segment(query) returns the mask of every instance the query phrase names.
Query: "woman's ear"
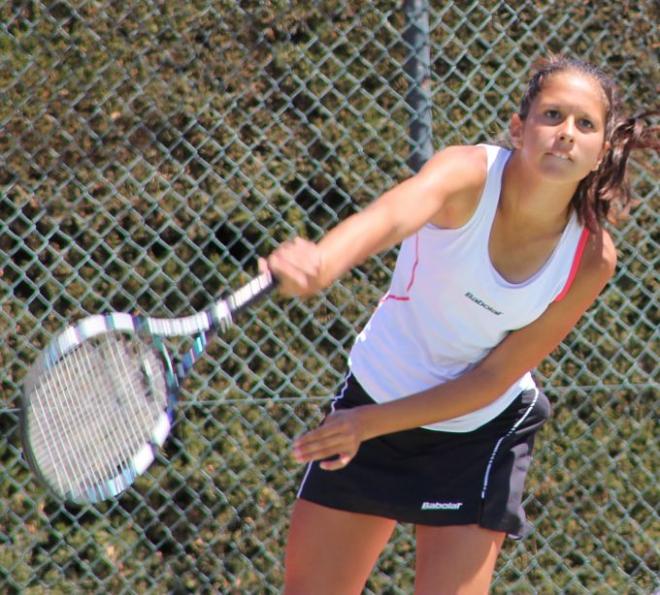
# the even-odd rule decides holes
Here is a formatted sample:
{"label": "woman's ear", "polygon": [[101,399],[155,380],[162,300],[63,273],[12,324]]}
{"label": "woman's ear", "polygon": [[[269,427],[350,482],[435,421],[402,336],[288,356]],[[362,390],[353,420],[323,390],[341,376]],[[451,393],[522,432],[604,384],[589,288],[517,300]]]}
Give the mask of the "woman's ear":
{"label": "woman's ear", "polygon": [[509,125],[509,133],[513,147],[516,149],[520,149],[522,146],[523,120],[518,113],[514,113],[511,118]]}

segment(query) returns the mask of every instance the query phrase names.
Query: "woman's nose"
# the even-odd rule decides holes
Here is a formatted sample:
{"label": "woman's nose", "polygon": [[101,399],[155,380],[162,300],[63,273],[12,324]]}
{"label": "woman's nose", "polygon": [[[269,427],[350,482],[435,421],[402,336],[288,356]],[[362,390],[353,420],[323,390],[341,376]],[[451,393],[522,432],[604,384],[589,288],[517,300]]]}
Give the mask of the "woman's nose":
{"label": "woman's nose", "polygon": [[564,123],[562,127],[559,132],[559,140],[572,144],[574,141],[574,125],[571,119],[567,119]]}

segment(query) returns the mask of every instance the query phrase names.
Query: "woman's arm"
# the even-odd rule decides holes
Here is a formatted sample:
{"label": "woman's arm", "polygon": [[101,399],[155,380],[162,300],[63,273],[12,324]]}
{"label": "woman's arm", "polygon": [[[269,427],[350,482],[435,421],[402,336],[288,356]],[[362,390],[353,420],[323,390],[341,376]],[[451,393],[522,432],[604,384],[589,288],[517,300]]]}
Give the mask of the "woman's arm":
{"label": "woman's arm", "polygon": [[278,278],[280,291],[286,295],[302,297],[309,296],[328,286],[342,275],[371,256],[395,245],[430,221],[452,227],[460,225],[473,211],[486,178],[487,163],[485,151],[482,147],[468,146],[447,147],[432,157],[419,173],[394,187],[361,211],[349,217],[328,232],[317,244],[299,238],[281,245],[267,258],[267,268]]}
{"label": "woman's arm", "polygon": [[494,400],[526,372],[536,367],[569,333],[583,314],[594,301],[614,272],[617,256],[612,242],[605,230],[591,236],[574,282],[564,299],[550,305],[541,317],[525,327],[511,333],[478,364],[463,375],[451,381],[408,397],[383,404],[365,406],[336,413],[328,417],[322,426],[300,437],[294,444],[294,456],[301,462],[323,459],[339,454],[338,459],[321,463],[324,469],[342,468],[354,456],[361,442],[373,437],[457,417],[484,407]]}

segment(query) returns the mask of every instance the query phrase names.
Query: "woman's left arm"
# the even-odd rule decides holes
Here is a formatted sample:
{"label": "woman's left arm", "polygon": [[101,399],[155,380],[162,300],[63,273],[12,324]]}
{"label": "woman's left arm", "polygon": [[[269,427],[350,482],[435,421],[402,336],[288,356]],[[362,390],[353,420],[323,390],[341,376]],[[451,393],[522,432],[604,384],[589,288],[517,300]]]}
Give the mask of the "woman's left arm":
{"label": "woman's left arm", "polygon": [[336,412],[327,417],[321,426],[299,437],[294,443],[294,457],[300,462],[332,458],[322,463],[324,469],[332,470],[345,466],[355,454],[361,442],[374,437],[457,417],[485,407],[528,371],[535,368],[569,334],[586,310],[590,307],[613,274],[616,263],[616,252],[610,237],[605,230],[591,234],[580,265],[570,290],[561,301],[552,303],[536,321],[507,335],[482,361],[458,378],[411,396],[383,404],[365,406]]}

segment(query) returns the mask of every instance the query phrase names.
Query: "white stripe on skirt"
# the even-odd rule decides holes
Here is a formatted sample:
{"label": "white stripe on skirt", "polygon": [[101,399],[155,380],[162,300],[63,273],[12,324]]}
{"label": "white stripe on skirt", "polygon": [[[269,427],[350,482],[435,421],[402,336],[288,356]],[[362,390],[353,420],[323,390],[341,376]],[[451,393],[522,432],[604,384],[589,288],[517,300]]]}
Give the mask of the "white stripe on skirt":
{"label": "white stripe on skirt", "polygon": [[[342,399],[348,387],[348,382],[352,374],[350,371],[346,376],[343,384],[339,392],[339,394],[334,397],[331,402],[331,412],[335,412],[335,406],[336,402]],[[303,478],[296,496],[299,498],[301,494],[306,481],[310,471],[313,463],[309,463],[307,467]]]}
{"label": "white stripe on skirt", "polygon": [[485,499],[487,491],[491,469],[499,449],[503,441],[513,434],[513,433],[524,421],[531,412],[536,403],[539,396],[539,392],[538,388],[534,388],[535,393],[532,401],[528,408],[518,421],[514,424],[508,432],[498,440],[493,450],[489,459],[484,478],[481,495],[481,500]]}

